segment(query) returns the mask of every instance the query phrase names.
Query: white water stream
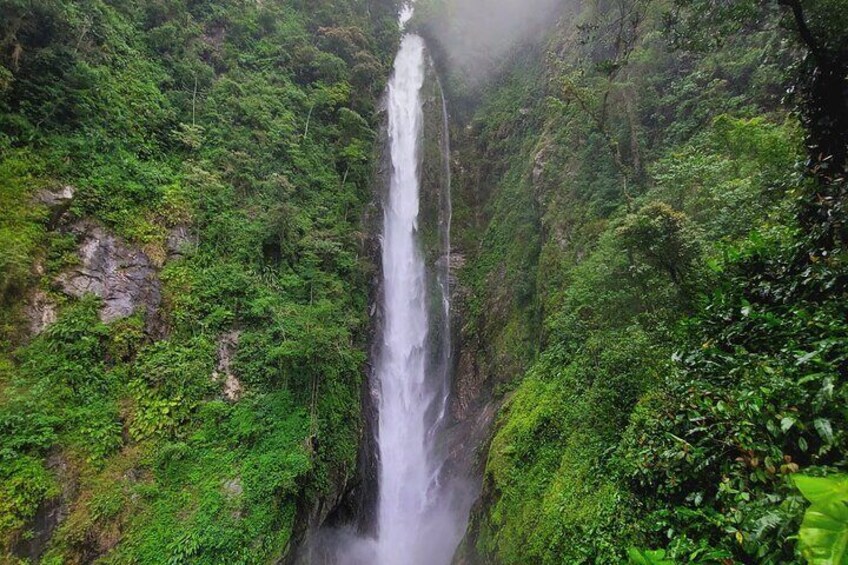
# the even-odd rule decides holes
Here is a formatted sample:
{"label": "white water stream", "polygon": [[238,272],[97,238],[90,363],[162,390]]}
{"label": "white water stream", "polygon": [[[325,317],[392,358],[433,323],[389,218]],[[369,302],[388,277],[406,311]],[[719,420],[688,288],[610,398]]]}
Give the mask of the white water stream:
{"label": "white water stream", "polygon": [[[379,467],[377,562],[381,565],[441,565],[449,563],[461,535],[465,516],[458,516],[449,491],[439,482],[442,462],[432,443],[444,417],[447,362],[434,362],[432,330],[428,309],[428,278],[418,239],[421,145],[424,116],[421,90],[424,83],[426,59],[424,42],[418,35],[407,33],[403,38],[394,63],[394,71],[388,87],[388,134],[392,167],[389,192],[384,208],[384,223],[382,239],[383,293],[384,326],[376,363],[376,373],[380,386],[378,431]],[[446,275],[439,278],[444,307],[442,348],[449,353],[449,306]],[[412,13],[409,7],[400,18],[402,26]]]}
{"label": "white water stream", "polygon": [[[377,411],[378,479],[376,537],[364,537],[349,527],[319,532],[308,546],[302,563],[342,565],[448,565],[463,534],[472,498],[466,481],[446,468],[445,427],[451,371],[450,311],[450,179],[447,111],[442,91],[441,157],[443,169],[439,197],[438,226],[441,259],[429,271],[424,260],[419,239],[422,145],[424,133],[424,102],[422,92],[429,63],[422,38],[412,33],[404,33],[387,90],[388,144],[391,166],[388,192],[383,203],[382,260],[382,322],[375,350],[373,383],[378,391]],[[400,16],[400,26],[404,26],[413,13],[409,4]]]}

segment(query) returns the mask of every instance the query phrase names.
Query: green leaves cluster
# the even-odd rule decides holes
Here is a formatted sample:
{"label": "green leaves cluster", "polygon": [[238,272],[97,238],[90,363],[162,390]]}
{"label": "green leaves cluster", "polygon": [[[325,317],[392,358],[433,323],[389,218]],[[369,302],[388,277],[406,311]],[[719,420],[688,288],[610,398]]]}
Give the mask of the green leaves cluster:
{"label": "green leaves cluster", "polygon": [[666,559],[666,552],[663,550],[642,550],[635,548],[629,548],[628,553],[629,562],[633,565],[674,565],[674,562]]}
{"label": "green leaves cluster", "polygon": [[799,540],[801,551],[808,563],[812,565],[833,565],[844,563],[848,558],[848,479],[843,475],[824,477],[816,477],[799,475],[794,478],[794,483],[811,505],[806,511],[799,532]]}

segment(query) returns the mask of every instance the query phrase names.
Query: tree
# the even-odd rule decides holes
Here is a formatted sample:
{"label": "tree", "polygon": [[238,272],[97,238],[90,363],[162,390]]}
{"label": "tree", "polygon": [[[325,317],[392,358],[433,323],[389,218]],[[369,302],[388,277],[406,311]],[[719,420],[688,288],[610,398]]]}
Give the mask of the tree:
{"label": "tree", "polygon": [[668,19],[670,32],[676,44],[691,47],[706,48],[729,34],[768,25],[778,19],[792,31],[791,35],[806,54],[792,69],[792,91],[795,104],[806,130],[808,158],[805,169],[814,181],[802,200],[798,215],[801,224],[811,235],[814,248],[829,249],[848,241],[848,228],[845,221],[845,202],[848,192],[846,178],[848,171],[848,13],[840,0],[749,0],[729,2],[722,0],[675,0],[675,9]]}
{"label": "tree", "polygon": [[669,17],[668,22],[675,44],[686,47],[707,48],[731,33],[764,26],[774,22],[775,17],[781,17],[785,26],[792,30],[792,35],[807,54],[795,69],[794,86],[798,95],[798,105],[809,134],[810,167],[818,176],[826,176],[833,180],[844,174],[848,160],[848,59],[848,17],[843,3],[837,0],[749,0],[734,2],[719,0],[675,0],[676,9]]}
{"label": "tree", "polygon": [[692,270],[701,253],[701,248],[693,227],[685,214],[674,210],[664,203],[655,202],[647,205],[636,213],[628,216],[624,224],[617,230],[616,234],[632,259],[639,258],[652,267],[667,274],[675,285],[685,286]]}

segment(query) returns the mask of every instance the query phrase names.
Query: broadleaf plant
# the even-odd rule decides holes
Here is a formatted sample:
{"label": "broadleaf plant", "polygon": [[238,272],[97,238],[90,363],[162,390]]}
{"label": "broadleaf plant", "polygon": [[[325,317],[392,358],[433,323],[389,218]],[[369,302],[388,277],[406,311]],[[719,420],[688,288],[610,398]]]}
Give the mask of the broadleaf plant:
{"label": "broadleaf plant", "polygon": [[674,565],[673,561],[666,558],[666,552],[663,550],[643,550],[632,547],[628,551],[629,563],[632,565]]}
{"label": "broadleaf plant", "polygon": [[848,563],[848,476],[842,475],[827,477],[812,477],[800,475],[794,478],[796,486],[811,504],[804,515],[799,534],[801,552],[810,565],[842,565]]}

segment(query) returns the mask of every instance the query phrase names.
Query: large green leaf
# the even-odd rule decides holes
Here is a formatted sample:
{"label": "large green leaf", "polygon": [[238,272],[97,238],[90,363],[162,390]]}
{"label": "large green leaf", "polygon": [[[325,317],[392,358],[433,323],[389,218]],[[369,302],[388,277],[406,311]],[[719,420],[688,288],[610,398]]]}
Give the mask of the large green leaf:
{"label": "large green leaf", "polygon": [[801,545],[802,553],[811,565],[848,565],[848,504],[844,501],[840,500],[830,503],[813,504],[806,512],[799,534]]}
{"label": "large green leaf", "polygon": [[794,482],[796,486],[807,500],[814,504],[821,503],[828,503],[837,500],[848,501],[848,476],[841,475],[826,477],[813,477],[801,475],[794,475]]}
{"label": "large green leaf", "polygon": [[630,548],[628,551],[629,560],[632,565],[674,565],[673,561],[666,559],[664,550],[640,550],[636,548]]}
{"label": "large green leaf", "polygon": [[799,533],[800,546],[803,555],[810,565],[848,565],[848,478],[840,476],[821,478],[798,476],[794,478],[796,485],[802,493],[812,504],[805,514]]}

